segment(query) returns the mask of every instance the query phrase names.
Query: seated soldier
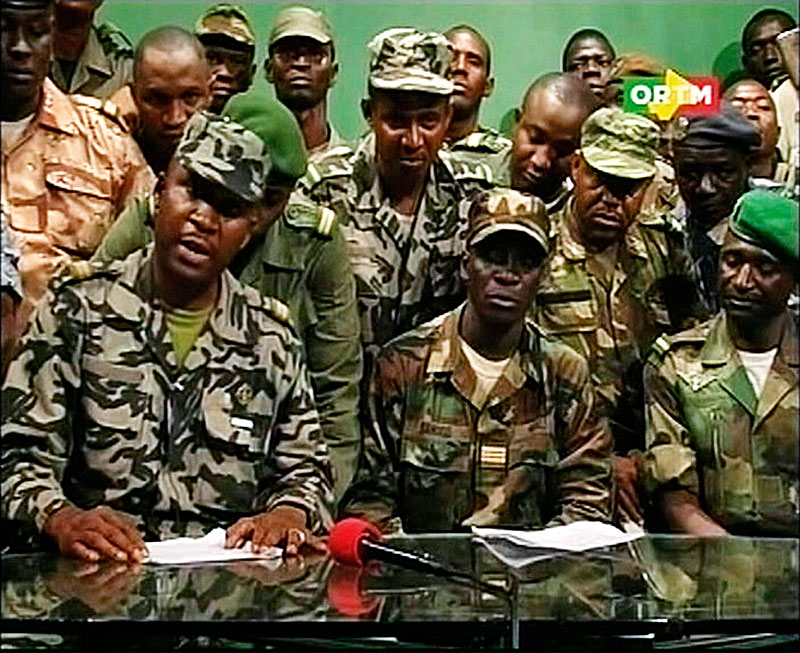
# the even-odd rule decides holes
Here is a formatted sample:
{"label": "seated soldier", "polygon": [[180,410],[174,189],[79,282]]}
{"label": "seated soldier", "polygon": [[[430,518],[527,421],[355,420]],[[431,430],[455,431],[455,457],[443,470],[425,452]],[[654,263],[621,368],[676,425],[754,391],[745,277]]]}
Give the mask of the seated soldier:
{"label": "seated soldier", "polygon": [[481,192],[470,206],[467,250],[462,259],[461,276],[467,288],[467,303],[388,343],[377,359],[369,397],[371,434],[367,436],[357,477],[342,503],[344,513],[360,514],[389,530],[401,526],[406,532],[455,530],[463,527],[497,525],[538,528],[582,520],[609,520],[611,490],[611,443],[606,423],[596,416],[594,392],[585,361],[571,349],[546,337],[524,317],[534,295],[548,252],[546,209],[540,200],[511,190],[498,190]]}
{"label": "seated soldier", "polygon": [[298,338],[271,301],[235,280],[225,269],[262,219],[265,178],[270,169],[270,152],[260,137],[242,125],[200,112],[192,119],[169,167],[155,220],[155,244],[120,262],[56,283],[38,310],[10,368],[3,392],[2,517],[29,525],[53,539],[62,553],[90,560],[141,561],[145,540],[201,535],[216,527],[228,527],[227,545],[240,547],[249,539],[255,549],[280,544],[292,555],[305,543],[318,546],[311,533],[327,523],[332,499],[330,467]]}
{"label": "seated soldier", "polygon": [[699,535],[798,536],[798,334],[796,325],[787,308],[787,300],[798,279],[798,205],[766,190],[746,192],[735,207],[722,247],[719,266],[719,282],[722,310],[710,321],[674,336],[657,339],[645,370],[648,448],[645,467],[659,516],[669,530]]}

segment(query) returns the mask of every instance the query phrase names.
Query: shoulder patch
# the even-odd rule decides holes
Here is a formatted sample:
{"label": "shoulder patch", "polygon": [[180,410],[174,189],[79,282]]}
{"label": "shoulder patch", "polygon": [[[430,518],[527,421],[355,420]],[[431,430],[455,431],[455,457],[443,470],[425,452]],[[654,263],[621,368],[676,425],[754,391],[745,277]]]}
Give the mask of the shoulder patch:
{"label": "shoulder patch", "polygon": [[271,296],[262,296],[263,307],[268,314],[281,323],[294,328],[289,307],[279,300]]}
{"label": "shoulder patch", "polygon": [[129,57],[133,57],[134,53],[133,46],[131,42],[122,30],[111,22],[104,22],[96,27],[96,32],[98,39],[106,53],[116,56]]}
{"label": "shoulder patch", "polygon": [[293,227],[300,229],[307,229],[312,230],[323,236],[330,236],[332,229],[336,223],[337,217],[334,211],[328,208],[309,201],[296,200],[291,202],[286,210],[285,217],[287,223]]}
{"label": "shoulder patch", "polygon": [[94,278],[104,276],[114,277],[119,276],[119,261],[115,261],[107,265],[102,263],[83,260],[72,261],[63,266],[53,279],[52,284],[52,288],[56,289]]}
{"label": "shoulder patch", "polygon": [[104,100],[100,98],[92,96],[79,94],[74,94],[69,96],[72,101],[79,106],[90,107],[102,114],[124,130],[126,132],[130,131],[129,126],[120,109],[115,103],[110,100]]}
{"label": "shoulder patch", "polygon": [[353,171],[353,167],[349,160],[349,155],[353,152],[347,147],[343,146],[334,148],[315,161],[308,163],[306,173],[298,180],[298,184],[308,189],[312,189],[326,178],[351,175]]}

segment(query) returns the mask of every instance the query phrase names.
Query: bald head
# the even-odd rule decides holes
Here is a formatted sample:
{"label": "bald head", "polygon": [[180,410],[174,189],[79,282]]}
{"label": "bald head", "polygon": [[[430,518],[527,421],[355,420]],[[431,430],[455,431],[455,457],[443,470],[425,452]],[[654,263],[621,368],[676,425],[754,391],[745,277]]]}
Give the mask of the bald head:
{"label": "bald head", "polygon": [[538,78],[526,91],[514,133],[511,166],[511,184],[514,189],[534,194],[545,201],[550,201],[559,193],[570,170],[571,159],[579,143],[581,126],[590,113],[599,107],[599,102],[583,81],[567,73],[551,73]]}
{"label": "bald head", "polygon": [[137,46],[134,54],[133,75],[135,84],[142,73],[142,63],[149,50],[156,50],[168,54],[179,52],[193,53],[199,64],[208,68],[204,46],[193,34],[182,28],[175,26],[164,26],[152,30],[142,37]]}

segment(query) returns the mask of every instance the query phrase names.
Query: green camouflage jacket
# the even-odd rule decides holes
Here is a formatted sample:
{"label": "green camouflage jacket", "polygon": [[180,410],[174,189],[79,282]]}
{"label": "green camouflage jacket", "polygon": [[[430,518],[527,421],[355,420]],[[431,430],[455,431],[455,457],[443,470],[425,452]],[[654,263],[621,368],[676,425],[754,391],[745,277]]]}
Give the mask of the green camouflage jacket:
{"label": "green camouflage jacket", "polygon": [[711,320],[691,330],[657,340],[645,369],[647,430],[646,479],[651,489],[667,484],[668,489],[686,489],[698,496],[702,507],[711,517],[734,534],[798,536],[798,410],[800,403],[798,388],[798,367],[800,363],[797,328],[793,319],[788,318],[775,359],[760,397],[756,396],[728,332],[725,315],[722,311]]}
{"label": "green camouflage jacket", "polygon": [[549,334],[573,348],[588,361],[601,413],[610,418],[615,450],[623,454],[634,448],[643,449],[644,434],[641,370],[651,343],[661,333],[674,333],[692,325],[707,315],[698,294],[682,231],[661,215],[642,215],[631,226],[620,244],[610,283],[601,281],[604,277],[598,256],[590,253],[571,236],[567,222],[574,219],[570,200],[561,213],[551,216],[555,242],[548,268],[543,275],[533,310],[535,321]]}
{"label": "green camouflage jacket", "polygon": [[177,368],[162,307],[153,297],[153,251],[149,248],[82,278],[58,282],[37,310],[3,386],[2,469],[2,517],[43,526],[49,515],[70,502],[84,509],[104,504],[133,516],[149,539],[198,535],[285,502],[305,508],[313,529],[328,523],[332,503],[331,472],[300,345],[290,326],[276,320],[271,301],[224,272],[218,304],[181,368]]}
{"label": "green camouflage jacket", "polygon": [[[362,364],[358,314],[356,308],[355,285],[342,235],[333,212],[313,205],[303,198],[293,196],[283,216],[269,228],[263,237],[255,238],[235,259],[229,269],[239,280],[286,304],[302,340],[321,423],[334,470],[336,494],[338,499],[349,483],[355,470],[361,438],[358,419],[359,389],[362,373]],[[98,263],[121,259],[152,240],[152,202],[148,197],[130,205],[109,230],[93,258]]]}
{"label": "green camouflage jacket", "polygon": [[482,409],[472,404],[477,379],[461,347],[458,327],[462,306],[402,336],[385,347],[376,362],[369,398],[371,433],[367,433],[358,474],[342,504],[345,513],[361,513],[391,528],[399,517],[406,532],[456,530],[468,525],[498,525],[534,528],[585,519],[608,520],[611,494],[610,437],[604,420],[596,418],[594,393],[584,360],[567,347],[543,337],[535,326],[527,322],[522,341]]}
{"label": "green camouflage jacket", "polygon": [[123,32],[111,23],[103,23],[92,27],[87,43],[76,65],[69,82],[65,78],[58,63],[54,63],[51,70],[51,78],[64,93],[88,95],[108,99],[112,94],[133,80],[133,46]]}
{"label": "green camouflage jacket", "polygon": [[512,145],[512,141],[495,130],[491,128],[480,126],[473,133],[453,143],[443,145],[443,150],[452,154],[455,159],[466,162],[477,171],[489,182],[499,186],[507,186],[509,182],[509,162]]}
{"label": "green camouflage jacket", "polygon": [[371,132],[358,145],[354,155],[347,157],[336,151],[310,165],[306,174],[299,182],[300,190],[318,204],[332,209],[336,214],[346,240],[355,277],[363,343],[369,354],[392,338],[453,307],[463,300],[464,293],[458,272],[460,259],[464,248],[466,217],[460,210],[472,193],[491,186],[481,171],[444,153],[432,165],[420,210],[412,222],[401,221],[384,197],[377,172],[374,136]]}

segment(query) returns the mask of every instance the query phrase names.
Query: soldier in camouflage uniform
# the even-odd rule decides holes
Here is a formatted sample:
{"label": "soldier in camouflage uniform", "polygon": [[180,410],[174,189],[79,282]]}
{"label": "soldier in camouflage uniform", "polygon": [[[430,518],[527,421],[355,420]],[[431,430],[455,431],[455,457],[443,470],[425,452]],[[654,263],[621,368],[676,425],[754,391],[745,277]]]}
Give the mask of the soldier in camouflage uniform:
{"label": "soldier in camouflage uniform", "polygon": [[333,152],[312,165],[299,185],[304,195],[333,210],[340,221],[356,279],[362,338],[368,359],[387,340],[457,305],[463,298],[463,289],[457,272],[463,245],[464,221],[458,205],[475,191],[484,188],[488,181],[465,162],[458,163],[439,149],[444,139],[451,111],[448,102],[454,84],[447,78],[450,57],[446,40],[441,35],[397,27],[381,33],[370,42],[369,99],[364,103],[372,128],[349,158]]}
{"label": "soldier in camouflage uniform", "polygon": [[133,47],[124,33],[110,22],[94,25],[94,16],[103,0],[56,0],[55,15],[54,50],[55,59],[51,71],[51,78],[64,93],[88,95],[106,99],[131,81],[133,69]]}
{"label": "soldier in camouflage uniform", "polygon": [[798,204],[766,191],[756,190],[743,195],[735,209],[721,250],[719,284],[723,310],[707,323],[676,335],[657,339],[645,370],[648,448],[645,468],[660,514],[669,529],[703,535],[720,534],[798,536],[798,329],[787,308],[787,298],[797,282],[798,256]]}
{"label": "soldier in camouflage uniform", "polygon": [[[575,349],[588,360],[601,414],[610,418],[615,452],[622,455],[644,448],[644,425],[641,369],[651,342],[663,332],[675,332],[690,325],[693,316],[705,317],[695,285],[681,229],[661,215],[640,215],[639,210],[647,184],[654,176],[658,128],[650,119],[603,107],[591,115],[583,126],[580,149],[571,164],[575,191],[563,210],[550,218],[554,221],[555,245],[534,306],[535,321],[556,338]],[[621,519],[640,521],[643,517],[636,488],[636,470],[631,462],[619,457],[616,464]]]}
{"label": "soldier in camouflage uniform", "polygon": [[140,561],[145,554],[143,540],[200,535],[215,527],[228,526],[227,546],[241,546],[250,539],[255,550],[281,544],[291,556],[304,544],[320,546],[309,533],[329,523],[332,500],[331,471],[299,341],[274,302],[235,280],[225,268],[259,222],[271,160],[267,146],[257,134],[236,123],[206,113],[194,115],[168,172],[155,226],[155,244],[121,262],[57,282],[37,313],[10,369],[3,393],[2,518],[27,522],[54,539],[62,552],[93,561],[105,556],[123,562]]}
{"label": "soldier in camouflage uniform", "polygon": [[585,361],[571,349],[547,337],[524,316],[533,297],[548,251],[547,213],[541,201],[512,190],[496,190],[479,193],[471,207],[469,233],[461,270],[468,297],[466,304],[427,323],[387,344],[377,359],[369,394],[370,426],[357,478],[341,505],[345,513],[362,514],[389,530],[402,526],[406,532],[455,530],[469,526],[497,525],[536,528],[582,520],[609,520],[611,490],[611,441],[605,420],[598,418],[593,388]]}
{"label": "soldier in camouflage uniform", "polygon": [[488,41],[474,28],[467,25],[458,25],[447,30],[444,35],[450,43],[452,55],[449,78],[453,81],[454,88],[451,102],[453,113],[444,146],[458,157],[465,159],[484,170],[487,180],[500,184],[506,178],[511,141],[494,129],[478,124],[481,102],[490,96],[494,88],[494,78],[490,76],[491,66],[491,53]]}
{"label": "soldier in camouflage uniform", "polygon": [[2,344],[2,366],[0,370],[0,383],[4,377],[13,347],[17,328],[17,310],[22,298],[22,285],[17,267],[19,256],[19,252],[13,235],[8,227],[5,214],[0,208],[0,237],[1,241],[0,262],[0,296],[2,300],[2,331],[0,335]]}
{"label": "soldier in camouflage uniform", "polygon": [[[255,89],[231,99],[223,113],[259,133],[269,145],[273,168],[268,184],[271,189],[269,201],[278,217],[272,225],[267,224],[234,259],[229,270],[241,281],[286,304],[303,343],[321,423],[334,469],[337,498],[341,496],[355,471],[361,435],[358,420],[359,383],[362,373],[358,315],[356,305],[355,284],[342,234],[334,213],[297,195],[286,205],[285,198],[306,168],[301,134],[291,113],[280,104]],[[106,263],[123,257],[152,241],[152,221],[155,201],[149,198],[135,203],[113,225],[92,260]]]}
{"label": "soldier in camouflage uniform", "polygon": [[550,73],[537,78],[526,91],[513,129],[513,143],[508,172],[508,184],[516,190],[534,195],[542,199],[551,215],[563,209],[573,185],[569,176],[572,157],[579,144],[581,126],[592,111],[599,107],[598,101],[581,80],[568,73]]}

